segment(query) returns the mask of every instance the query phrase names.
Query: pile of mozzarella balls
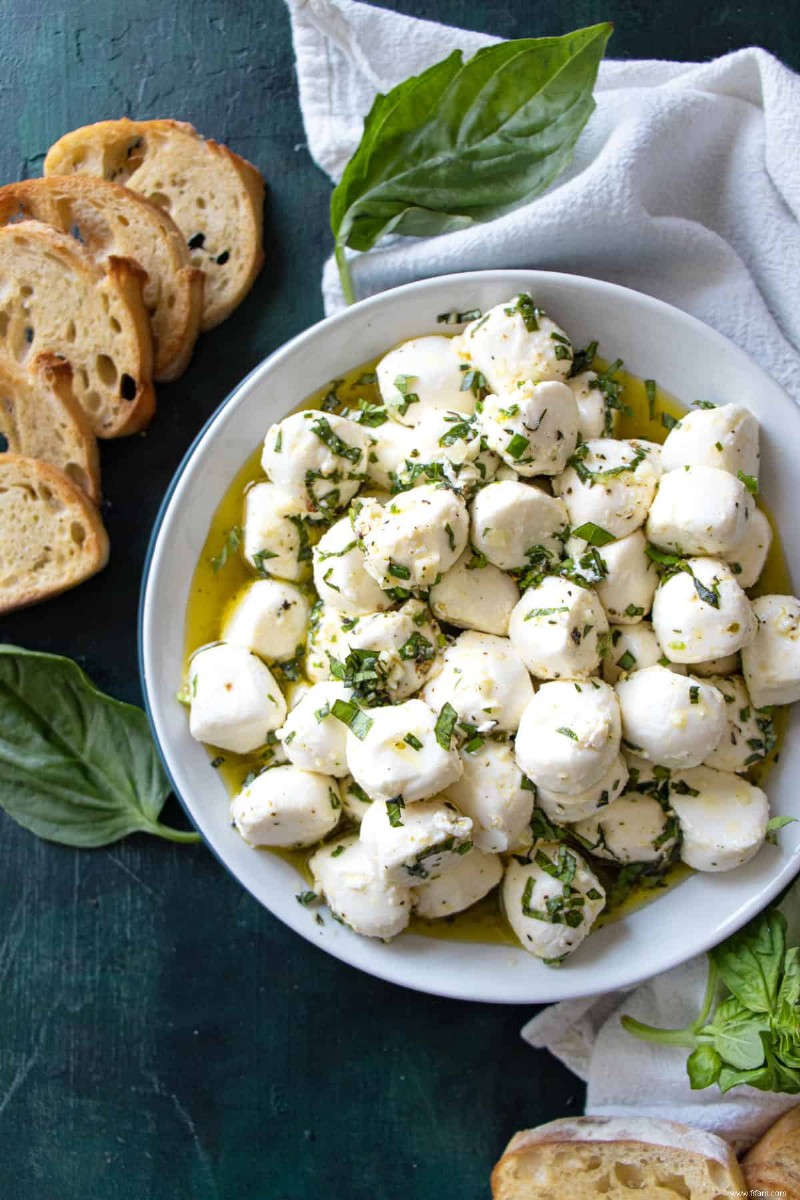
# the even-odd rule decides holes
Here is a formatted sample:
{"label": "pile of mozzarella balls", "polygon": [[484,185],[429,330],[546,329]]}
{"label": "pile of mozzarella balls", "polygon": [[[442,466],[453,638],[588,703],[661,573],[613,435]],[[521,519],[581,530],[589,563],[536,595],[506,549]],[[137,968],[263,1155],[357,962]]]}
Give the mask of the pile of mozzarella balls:
{"label": "pile of mozzarella balls", "polygon": [[[524,294],[472,319],[460,335],[416,337],[386,354],[376,369],[383,405],[341,412],[300,411],[268,429],[262,455],[265,476],[245,492],[243,553],[255,576],[222,615],[219,643],[196,652],[189,669],[191,735],[219,749],[250,755],[272,742],[271,762],[232,799],[232,820],[254,847],[317,847],[309,862],[316,892],[337,919],[369,938],[391,939],[417,914],[432,920],[461,912],[501,884],[504,913],[526,951],[558,963],[584,939],[607,899],[596,864],[658,868],[678,858],[699,871],[725,871],[749,861],[765,840],[769,817],[767,796],[745,776],[774,744],[770,708],[800,699],[800,601],[789,596],[748,597],[769,553],[770,526],[754,500],[759,472],[759,429],[753,414],[736,404],[694,409],[673,427],[664,444],[614,438],[613,390],[575,354],[567,334]],[[303,650],[304,681],[281,687],[270,667],[294,658]]]}

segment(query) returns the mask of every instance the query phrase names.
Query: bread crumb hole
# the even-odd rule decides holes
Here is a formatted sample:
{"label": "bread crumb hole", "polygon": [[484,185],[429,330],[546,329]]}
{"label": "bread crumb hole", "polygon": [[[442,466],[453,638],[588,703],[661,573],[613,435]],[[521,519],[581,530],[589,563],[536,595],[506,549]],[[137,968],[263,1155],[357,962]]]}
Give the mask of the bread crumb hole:
{"label": "bread crumb hole", "polygon": [[27,298],[33,294],[33,288],[29,285],[22,285],[20,288],[20,294],[23,298]]}
{"label": "bread crumb hole", "polygon": [[206,204],[205,200],[202,196],[198,196],[195,201],[196,207],[202,210],[206,208]]}
{"label": "bread crumb hole", "polygon": [[129,374],[125,373],[121,376],[120,385],[120,392],[121,398],[127,401],[131,401],[135,399],[138,390],[136,382]]}
{"label": "bread crumb hole", "polygon": [[164,209],[169,210],[171,206],[170,198],[166,194],[159,192],[152,192],[148,197],[152,203],[156,204]]}
{"label": "bread crumb hole", "polygon": [[73,483],[84,491],[88,492],[89,486],[89,481],[86,473],[79,464],[70,461],[64,468],[64,472]]}
{"label": "bread crumb hole", "polygon": [[118,223],[124,227],[128,227],[130,223],[128,219],[122,214],[118,214],[117,217]]}
{"label": "bread crumb hole", "polygon": [[83,404],[90,412],[97,412],[100,408],[102,403],[101,398],[97,391],[92,389],[87,391],[83,397]]}
{"label": "bread crumb hole", "polygon": [[644,1187],[645,1181],[642,1171],[637,1167],[632,1164],[621,1163],[617,1163],[614,1169],[614,1172],[619,1183],[628,1188],[638,1190]]}
{"label": "bread crumb hole", "polygon": [[70,535],[71,539],[77,546],[82,547],[86,540],[86,529],[82,524],[76,521],[72,521],[70,528]]}
{"label": "bread crumb hole", "polygon": [[70,343],[74,343],[76,336],[76,328],[74,320],[69,320],[65,332],[65,340]]}
{"label": "bread crumb hole", "polygon": [[117,334],[121,332],[121,325],[119,321],[116,317],[112,316],[110,318],[110,325],[113,331]]}
{"label": "bread crumb hole", "polygon": [[88,374],[85,368],[81,366],[77,371],[77,375],[84,389],[88,389],[89,385],[89,381]]}
{"label": "bread crumb hole", "polygon": [[167,299],[167,308],[171,310],[174,309],[176,302],[176,297],[174,293],[170,293]]}
{"label": "bread crumb hole", "polygon": [[676,1197],[680,1197],[684,1200],[691,1200],[691,1190],[683,1176],[669,1175],[658,1179],[658,1186],[671,1191]]}
{"label": "bread crumb hole", "polygon": [[582,1167],[585,1172],[598,1170],[602,1164],[602,1160],[600,1156],[590,1156]]}
{"label": "bread crumb hole", "polygon": [[96,358],[96,369],[98,377],[105,386],[112,387],[116,382],[118,374],[116,366],[111,357],[105,354],[99,354]]}
{"label": "bread crumb hole", "polygon": [[595,1180],[592,1183],[594,1190],[597,1194],[607,1194],[610,1190],[611,1185],[609,1175],[606,1174]]}
{"label": "bread crumb hole", "polygon": [[0,312],[0,337],[5,337],[8,329],[9,321],[9,315],[5,312]]}

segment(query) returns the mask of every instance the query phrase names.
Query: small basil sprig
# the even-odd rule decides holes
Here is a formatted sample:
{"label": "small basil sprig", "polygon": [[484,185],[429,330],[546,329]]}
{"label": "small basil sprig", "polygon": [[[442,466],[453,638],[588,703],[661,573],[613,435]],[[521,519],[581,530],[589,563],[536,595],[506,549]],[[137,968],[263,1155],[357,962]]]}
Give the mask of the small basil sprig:
{"label": "small basil sprig", "polygon": [[[709,953],[709,974],[704,1001],[698,1018],[684,1029],[664,1030],[649,1026],[627,1015],[620,1018],[626,1031],[645,1041],[691,1049],[686,1069],[693,1091],[717,1084],[723,1093],[743,1083],[764,1091],[800,1094],[800,947],[786,947],[787,920],[777,907],[770,908]],[[715,1005],[720,982],[728,993]]]}
{"label": "small basil sprig", "polygon": [[109,844],[135,832],[146,832],[177,842],[198,842],[199,836],[195,831],[180,831],[161,824],[158,818],[171,789],[156,752],[145,714],[140,709],[100,693],[73,660],[5,645],[0,647],[0,805],[16,822],[42,838],[76,847],[96,847]]}
{"label": "small basil sprig", "polygon": [[505,214],[538,196],[569,163],[577,138],[595,107],[591,92],[613,26],[607,22],[560,37],[506,41],[480,50],[465,63],[460,49],[420,74],[402,82],[385,95],[379,94],[365,120],[362,138],[331,198],[331,224],[342,287],[348,304],[355,299],[344,247],[365,251],[390,232],[413,236],[429,236],[454,231]]}

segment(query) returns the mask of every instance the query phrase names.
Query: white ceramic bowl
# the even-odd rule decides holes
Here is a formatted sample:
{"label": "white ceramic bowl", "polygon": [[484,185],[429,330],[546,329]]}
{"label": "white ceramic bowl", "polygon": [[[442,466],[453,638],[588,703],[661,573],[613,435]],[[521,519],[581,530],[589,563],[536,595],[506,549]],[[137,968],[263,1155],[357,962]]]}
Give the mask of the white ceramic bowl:
{"label": "white ceramic bowl", "polygon": [[[225,787],[210,769],[205,749],[190,738],[185,713],[174,698],[181,679],[185,612],[191,579],[215,510],[235,473],[262,439],[268,426],[327,382],[411,336],[442,331],[436,315],[451,310],[487,309],[522,290],[530,291],[581,346],[597,338],[606,357],[620,356],[632,373],[653,379],[678,398],[743,403],[754,411],[762,425],[762,479],[765,499],[778,523],[793,579],[800,579],[800,537],[796,515],[800,413],[776,383],[725,338],[675,308],[635,292],[588,278],[536,271],[493,271],[441,277],[402,287],[362,302],[301,334],[258,366],[225,401],[190,449],[167,494],[155,527],[143,583],[140,623],[140,654],[146,703],[162,756],[183,806],[218,858],[256,899],[297,932],[335,956],[378,977],[429,993],[490,1002],[547,1002],[625,987],[666,969],[721,941],[757,912],[787,884],[800,864],[800,823],[782,830],[779,848],[767,846],[746,867],[724,874],[695,876],[645,908],[591,935],[559,971],[549,968],[519,948],[434,939],[407,934],[386,945],[356,935],[329,918],[321,925],[294,898],[303,885],[293,868],[276,856],[251,849],[230,825]],[[767,784],[774,813],[800,816],[800,741],[796,711],[779,762]]]}

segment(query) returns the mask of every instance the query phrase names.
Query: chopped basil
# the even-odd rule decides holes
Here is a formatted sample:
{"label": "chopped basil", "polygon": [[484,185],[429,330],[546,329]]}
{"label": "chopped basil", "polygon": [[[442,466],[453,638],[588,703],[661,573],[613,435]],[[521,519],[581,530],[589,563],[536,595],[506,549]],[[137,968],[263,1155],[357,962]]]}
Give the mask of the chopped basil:
{"label": "chopped basil", "polygon": [[437,743],[445,750],[450,750],[454,731],[458,717],[457,712],[449,702],[445,702],[438,716],[435,727],[435,735]]}
{"label": "chopped basil", "polygon": [[435,648],[430,641],[418,632],[414,632],[400,648],[398,652],[401,659],[405,661],[413,661],[420,663],[431,661],[435,655]]}
{"label": "chopped basil", "polygon": [[263,578],[269,577],[269,573],[264,564],[271,559],[278,558],[279,554],[265,548],[254,553],[252,557],[253,564],[258,574]]}
{"label": "chopped basil", "polygon": [[586,348],[574,352],[572,367],[570,371],[570,377],[574,377],[590,369],[596,355],[598,347],[598,342],[594,339]]}
{"label": "chopped basil", "polygon": [[719,610],[720,604],[719,587],[718,583],[714,583],[711,589],[707,587],[694,575],[692,575],[696,592],[702,601]]}
{"label": "chopped basil", "polygon": [[505,313],[509,315],[520,314],[528,332],[534,332],[539,330],[539,320],[547,315],[545,311],[536,306],[531,296],[526,293],[521,293],[517,296],[514,305],[505,308]]}
{"label": "chopped basil", "polygon": [[214,573],[217,574],[226,564],[230,556],[238,551],[242,543],[243,532],[241,525],[234,525],[227,530],[219,554],[210,559],[210,564]]}
{"label": "chopped basil", "polygon": [[656,381],[652,379],[645,379],[644,384],[648,407],[648,416],[651,421],[655,419],[656,411]]}
{"label": "chopped basil", "polygon": [[781,829],[797,821],[797,818],[785,816],[777,816],[770,819],[767,824],[767,828],[766,839],[770,844],[777,845],[777,832]]}
{"label": "chopped basil", "polygon": [[507,445],[506,450],[510,457],[517,461],[524,455],[529,448],[530,443],[528,439],[519,434],[514,434]]}
{"label": "chopped basil", "polygon": [[439,314],[436,319],[437,323],[450,325],[467,323],[480,318],[482,315],[481,309],[474,309],[462,312],[452,311]]}
{"label": "chopped basil", "polygon": [[536,618],[544,617],[564,612],[568,613],[570,610],[568,606],[557,606],[559,607],[539,608],[535,608],[529,611],[524,618],[525,621]]}
{"label": "chopped basil", "polygon": [[351,446],[342,439],[333,429],[325,417],[320,417],[311,424],[311,431],[335,454],[346,459],[354,464],[358,464],[364,453],[359,447]]}
{"label": "chopped basil", "polygon": [[315,903],[319,898],[317,893],[312,890],[307,890],[295,895],[298,903],[305,907],[307,907]]}
{"label": "chopped basil", "polygon": [[345,844],[340,844],[331,852],[331,858],[335,858],[343,854],[346,848]]}
{"label": "chopped basil", "polygon": [[624,611],[624,615],[631,617],[638,617],[643,616],[645,609],[641,607],[629,604]]}
{"label": "chopped basil", "polygon": [[394,828],[400,827],[404,824],[401,818],[401,811],[406,806],[402,796],[399,795],[387,802],[387,815],[390,826]]}
{"label": "chopped basil", "polygon": [[332,715],[344,723],[359,740],[363,740],[373,725],[373,720],[354,703],[340,698],[334,701],[331,710]]}
{"label": "chopped basil", "polygon": [[412,732],[405,735],[403,741],[417,751],[423,750],[423,743]]}
{"label": "chopped basil", "polygon": [[623,671],[628,671],[635,665],[637,660],[630,650],[626,650],[618,660],[616,665]]}
{"label": "chopped basil", "polygon": [[667,412],[661,412],[661,424],[670,432],[680,421]]}
{"label": "chopped basil", "polygon": [[445,526],[445,530],[448,536],[449,547],[451,551],[454,551],[456,546],[456,541],[454,533],[452,528],[450,524],[446,522]]}
{"label": "chopped basil", "polygon": [[758,494],[759,490],[759,484],[756,477],[747,474],[740,470],[736,472],[738,479],[743,483],[750,494]]}
{"label": "chopped basil", "polygon": [[689,689],[690,704],[695,705],[699,704],[700,694],[700,689],[699,685],[692,685]]}
{"label": "chopped basil", "polygon": [[578,741],[578,735],[571,729],[567,727],[560,727],[555,731],[573,740]]}
{"label": "chopped basil", "polygon": [[590,521],[583,524],[576,528],[572,531],[574,536],[582,539],[592,546],[597,547],[601,547],[607,545],[615,540],[614,536],[606,530]]}
{"label": "chopped basil", "polygon": [[410,569],[404,565],[395,563],[390,560],[388,567],[388,574],[394,577],[406,580],[409,580],[411,576]]}

